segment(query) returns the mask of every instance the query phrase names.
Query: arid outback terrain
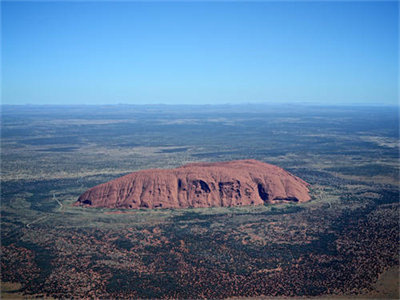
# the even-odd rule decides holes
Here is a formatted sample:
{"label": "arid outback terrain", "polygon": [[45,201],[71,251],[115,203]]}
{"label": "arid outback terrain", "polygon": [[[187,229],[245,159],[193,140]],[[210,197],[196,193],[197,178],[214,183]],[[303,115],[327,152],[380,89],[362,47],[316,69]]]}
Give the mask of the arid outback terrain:
{"label": "arid outback terrain", "polygon": [[[365,297],[398,298],[399,233],[399,148],[398,107],[340,107],[251,105],[235,106],[121,106],[2,106],[1,135],[1,267],[2,295],[12,298],[46,296],[57,298],[86,297],[113,298],[205,298],[299,296],[332,298]],[[130,173],[148,169],[175,169],[190,163],[208,163],[249,159],[278,166],[308,183],[310,201],[281,201],[254,205],[192,208],[123,209],[124,205],[113,208],[74,205],[87,190]],[[200,197],[208,189],[199,181],[193,192],[198,188]],[[259,198],[264,194],[254,187]]]}

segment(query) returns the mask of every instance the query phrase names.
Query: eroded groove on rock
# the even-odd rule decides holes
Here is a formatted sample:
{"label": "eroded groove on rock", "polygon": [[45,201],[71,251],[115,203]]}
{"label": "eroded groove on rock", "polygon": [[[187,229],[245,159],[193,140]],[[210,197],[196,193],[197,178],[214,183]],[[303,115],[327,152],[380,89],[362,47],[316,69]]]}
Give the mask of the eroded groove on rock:
{"label": "eroded groove on rock", "polygon": [[264,201],[268,201],[269,199],[269,195],[265,190],[262,184],[260,183],[258,183],[257,187],[260,198]]}

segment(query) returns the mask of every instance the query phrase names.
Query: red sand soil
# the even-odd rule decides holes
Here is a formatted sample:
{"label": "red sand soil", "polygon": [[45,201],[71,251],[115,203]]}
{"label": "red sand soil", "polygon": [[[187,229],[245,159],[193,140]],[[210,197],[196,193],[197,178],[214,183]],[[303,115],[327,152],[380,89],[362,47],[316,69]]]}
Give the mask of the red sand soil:
{"label": "red sand soil", "polygon": [[191,163],[175,169],[154,169],[138,171],[94,187],[82,194],[74,205],[79,206],[103,207],[112,208],[172,208],[237,206],[256,205],[267,203],[279,203],[284,201],[295,202],[304,202],[310,200],[308,185],[305,181],[276,166],[255,160],[238,160],[225,162],[207,163]]}

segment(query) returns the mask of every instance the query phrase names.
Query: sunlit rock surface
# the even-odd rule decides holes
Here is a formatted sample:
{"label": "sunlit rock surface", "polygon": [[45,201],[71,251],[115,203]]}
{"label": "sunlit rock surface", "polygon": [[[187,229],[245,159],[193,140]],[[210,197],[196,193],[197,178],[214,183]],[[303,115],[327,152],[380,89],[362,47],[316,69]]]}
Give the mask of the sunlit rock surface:
{"label": "sunlit rock surface", "polygon": [[74,205],[97,207],[137,209],[142,208],[177,208],[200,207],[218,207],[256,205],[267,203],[278,203],[283,201],[298,202],[304,202],[310,200],[308,185],[305,181],[276,166],[255,160],[239,160],[226,162],[206,163],[191,163],[175,169],[154,169],[138,171],[94,187],[82,194]]}

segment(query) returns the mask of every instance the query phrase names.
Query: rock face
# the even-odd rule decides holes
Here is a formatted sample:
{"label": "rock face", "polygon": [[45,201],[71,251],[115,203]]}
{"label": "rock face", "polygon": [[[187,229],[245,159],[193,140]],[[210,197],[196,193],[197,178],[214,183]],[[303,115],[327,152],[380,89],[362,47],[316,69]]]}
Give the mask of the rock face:
{"label": "rock face", "polygon": [[254,160],[239,160],[226,162],[208,163],[191,163],[175,169],[152,169],[135,172],[100,185],[93,187],[81,195],[75,204],[85,206],[115,208],[173,208],[206,207],[258,205],[266,203],[276,203],[284,201],[297,202],[304,202],[310,200],[308,184],[301,179],[276,166]]}

